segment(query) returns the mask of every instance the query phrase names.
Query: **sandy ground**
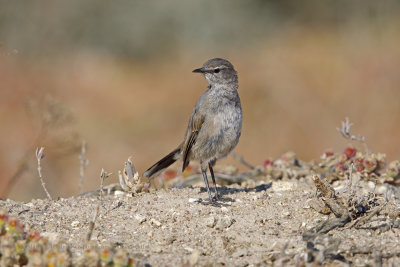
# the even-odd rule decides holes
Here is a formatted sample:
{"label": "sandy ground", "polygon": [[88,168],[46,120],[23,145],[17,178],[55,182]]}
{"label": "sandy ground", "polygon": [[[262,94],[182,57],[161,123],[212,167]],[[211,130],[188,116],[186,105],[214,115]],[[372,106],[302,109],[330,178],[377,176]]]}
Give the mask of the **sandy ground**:
{"label": "sandy ground", "polygon": [[[204,188],[196,187],[179,189],[157,190],[132,196],[122,192],[104,197],[93,233],[92,238],[100,246],[106,242],[125,248],[139,265],[166,266],[266,266],[272,265],[307,266],[320,264],[332,266],[367,266],[385,265],[400,266],[400,258],[389,253],[398,253],[400,230],[398,226],[383,231],[378,228],[368,227],[364,229],[346,228],[337,228],[308,241],[304,240],[303,233],[334,215],[321,215],[311,205],[316,198],[316,189],[311,179],[303,178],[299,180],[276,181],[269,183],[259,182],[257,186],[250,188],[242,188],[238,186],[220,187],[222,198],[217,205],[210,205],[207,200],[207,193]],[[86,246],[86,237],[90,221],[99,202],[97,196],[82,196],[52,201],[39,199],[26,203],[4,200],[0,201],[0,207],[6,210],[9,215],[17,216],[19,220],[30,225],[52,240],[64,240],[70,247],[74,257],[81,255]],[[190,202],[191,198],[201,198],[202,202]],[[377,219],[379,225],[386,222]]]}

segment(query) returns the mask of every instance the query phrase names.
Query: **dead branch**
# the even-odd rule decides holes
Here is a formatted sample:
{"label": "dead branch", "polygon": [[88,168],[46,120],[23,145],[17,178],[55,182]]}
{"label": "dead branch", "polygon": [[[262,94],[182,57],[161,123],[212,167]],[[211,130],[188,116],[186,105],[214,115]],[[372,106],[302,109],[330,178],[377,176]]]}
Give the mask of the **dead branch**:
{"label": "dead branch", "polygon": [[339,218],[343,218],[347,216],[349,216],[347,208],[343,205],[343,200],[340,198],[336,196],[335,191],[332,187],[327,181],[322,179],[318,176],[314,175],[312,179],[318,191],[321,193],[322,199],[328,208],[333,212],[335,216]]}
{"label": "dead branch", "polygon": [[236,152],[233,152],[232,155],[235,160],[249,168],[249,169],[254,170],[255,168],[256,167],[252,165],[243,159],[243,157],[236,154]]}
{"label": "dead branch", "polygon": [[387,202],[384,203],[384,204],[377,207],[368,214],[367,216],[358,218],[358,219],[353,221],[349,224],[347,228],[357,227],[358,225],[367,223],[372,217],[376,215],[386,206]]}
{"label": "dead branch", "polygon": [[[372,254],[376,253],[376,248],[372,247],[362,248],[357,248],[353,247],[348,251],[345,253],[352,255],[363,254],[367,255],[369,254],[374,255]],[[400,257],[400,251],[396,252],[381,254],[381,257],[384,258]]]}
{"label": "dead branch", "polygon": [[336,228],[345,226],[350,220],[350,216],[348,215],[342,218],[328,219],[320,224],[307,231],[303,234],[303,240],[307,240],[306,241],[315,239],[319,234],[324,234]]}
{"label": "dead branch", "polygon": [[[246,172],[241,174],[235,175],[227,175],[229,174],[216,173],[215,176],[216,181],[225,183],[226,184],[233,184],[235,183],[240,184],[245,181],[252,180],[256,180],[253,175],[252,172]],[[172,187],[182,188],[183,187],[188,187],[198,182],[199,182],[203,181],[203,176],[200,174],[195,174],[186,178],[183,181],[176,184]]]}
{"label": "dead branch", "polygon": [[313,176],[313,181],[317,189],[321,194],[321,198],[325,204],[332,212],[337,218],[335,219],[329,219],[314,227],[308,231],[303,234],[303,240],[310,240],[314,239],[317,235],[326,233],[338,227],[342,227],[348,223],[351,219],[347,209],[344,205],[342,199],[336,196],[335,191],[330,184],[316,175]]}
{"label": "dead branch", "polygon": [[37,168],[39,176],[41,183],[42,186],[46,194],[48,199],[51,200],[52,200],[52,198],[47,189],[45,185],[45,183],[42,176],[41,169],[41,159],[45,157],[44,151],[44,147],[39,148],[41,149],[37,148],[36,151],[36,155],[38,168]]}

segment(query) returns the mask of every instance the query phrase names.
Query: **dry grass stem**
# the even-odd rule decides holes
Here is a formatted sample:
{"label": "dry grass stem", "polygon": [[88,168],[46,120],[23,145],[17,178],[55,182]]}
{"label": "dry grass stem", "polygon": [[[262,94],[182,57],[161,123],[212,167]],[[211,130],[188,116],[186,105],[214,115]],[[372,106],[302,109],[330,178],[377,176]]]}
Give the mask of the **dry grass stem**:
{"label": "dry grass stem", "polygon": [[80,164],[80,171],[79,190],[79,194],[82,194],[83,192],[83,184],[85,172],[86,166],[87,166],[89,162],[87,158],[86,157],[86,142],[84,139],[82,142],[81,149],[81,153],[78,158],[79,158]]}
{"label": "dry grass stem", "polygon": [[98,204],[96,208],[95,212],[92,219],[89,223],[89,227],[86,239],[87,243],[88,242],[91,240],[91,237],[94,229],[95,223],[97,219],[99,211],[100,205]]}
{"label": "dry grass stem", "polygon": [[366,142],[365,141],[365,137],[360,135],[358,136],[353,135],[349,132],[351,128],[354,124],[350,122],[348,117],[347,117],[344,119],[346,120],[341,122],[341,128],[336,128],[342,135],[345,138],[351,140],[357,141],[363,144],[365,150],[367,154],[369,154],[371,153],[367,146]]}
{"label": "dry grass stem", "polygon": [[101,170],[100,179],[100,190],[99,201],[92,219],[89,224],[89,227],[86,239],[87,243],[88,242],[92,239],[91,238],[99,212],[103,199],[103,192],[104,180],[110,176],[111,174],[112,173],[108,173],[103,169]]}
{"label": "dry grass stem", "polygon": [[41,169],[41,159],[44,158],[45,154],[43,153],[44,151],[44,147],[39,148],[41,149],[37,148],[36,151],[36,156],[37,160],[38,168],[37,168],[39,176],[41,183],[42,186],[46,194],[48,199],[51,200],[52,200],[52,198],[47,189],[44,181],[42,176]]}
{"label": "dry grass stem", "polygon": [[240,163],[244,165],[250,169],[253,170],[255,169],[255,166],[252,165],[243,159],[243,157],[238,155],[238,154],[235,153],[237,152],[233,152],[232,154],[234,159]]}

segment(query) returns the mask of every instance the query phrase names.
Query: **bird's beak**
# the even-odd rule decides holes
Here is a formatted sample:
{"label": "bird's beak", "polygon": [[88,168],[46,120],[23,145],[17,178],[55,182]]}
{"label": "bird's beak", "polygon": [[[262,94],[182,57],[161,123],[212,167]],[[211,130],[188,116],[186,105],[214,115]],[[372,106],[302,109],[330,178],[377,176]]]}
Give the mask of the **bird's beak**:
{"label": "bird's beak", "polygon": [[205,72],[204,68],[198,68],[196,69],[195,69],[191,72],[196,73],[204,73]]}

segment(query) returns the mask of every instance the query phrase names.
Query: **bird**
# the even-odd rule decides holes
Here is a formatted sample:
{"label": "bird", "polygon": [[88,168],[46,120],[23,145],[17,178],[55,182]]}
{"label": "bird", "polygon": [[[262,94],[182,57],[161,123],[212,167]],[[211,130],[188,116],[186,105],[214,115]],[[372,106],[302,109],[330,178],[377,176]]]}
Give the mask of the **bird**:
{"label": "bird", "polygon": [[[240,98],[238,92],[238,77],[237,72],[234,67],[228,60],[220,58],[214,58],[207,61],[199,68],[193,70],[192,73],[198,73],[203,74],[209,85],[207,89],[198,99],[194,107],[185,132],[183,142],[174,150],[153,165],[144,172],[143,176],[150,178],[155,177],[158,173],[178,160],[182,160],[182,173],[192,160],[199,162],[202,174],[207,190],[210,202],[212,203],[219,198],[213,169],[218,159],[226,157],[237,145],[241,135],[242,125],[242,110]],[[207,169],[209,169],[215,192],[215,198],[212,197],[207,176]]]}

